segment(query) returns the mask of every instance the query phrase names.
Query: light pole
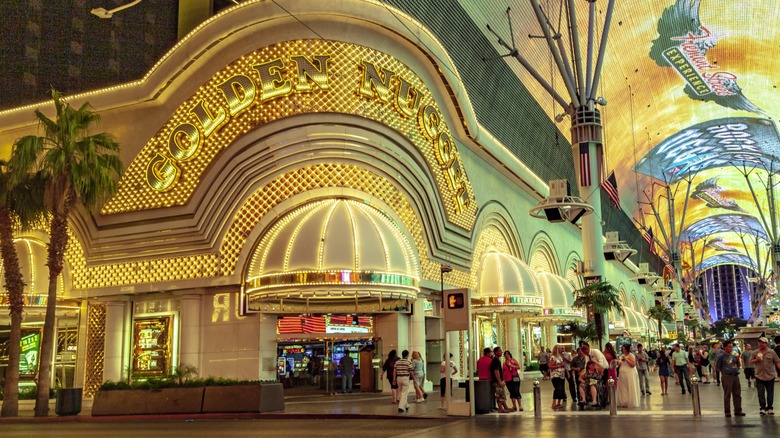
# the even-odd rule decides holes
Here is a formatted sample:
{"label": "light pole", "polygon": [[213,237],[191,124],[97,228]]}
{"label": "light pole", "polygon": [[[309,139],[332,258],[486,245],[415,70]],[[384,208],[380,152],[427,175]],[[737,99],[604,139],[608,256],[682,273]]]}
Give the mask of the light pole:
{"label": "light pole", "polygon": [[[587,47],[583,53],[581,48],[575,0],[560,0],[567,3],[565,10],[566,28],[554,28],[543,12],[538,0],[529,0],[539,24],[550,53],[568,94],[567,99],[560,95],[531,65],[519,52],[514,45],[514,36],[511,37],[511,46],[497,35],[488,25],[488,30],[498,38],[498,43],[510,52],[502,57],[513,56],[535,78],[571,118],[571,142],[579,190],[580,198],[588,200],[596,214],[583,216],[581,226],[585,274],[601,281],[604,275],[603,232],[601,220],[601,198],[598,192],[602,181],[603,153],[603,129],[600,113],[595,104],[606,105],[606,100],[597,94],[615,0],[608,0],[598,53],[595,49],[596,19],[596,0],[589,0],[589,12],[587,34]],[[566,52],[567,46],[572,50],[571,57]],[[597,53],[597,58],[594,66],[593,55]],[[508,23],[512,32],[511,17]],[[568,40],[566,45],[562,31]],[[568,60],[573,58],[573,66]],[[508,18],[510,9],[506,10]],[[555,119],[562,120],[562,116]]]}

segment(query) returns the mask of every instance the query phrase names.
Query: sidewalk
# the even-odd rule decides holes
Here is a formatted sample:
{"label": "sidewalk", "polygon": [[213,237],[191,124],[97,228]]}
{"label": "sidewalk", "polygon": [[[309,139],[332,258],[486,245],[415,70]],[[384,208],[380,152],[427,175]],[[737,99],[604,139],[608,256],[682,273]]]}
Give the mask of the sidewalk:
{"label": "sidewalk", "polygon": [[[397,405],[393,404],[389,393],[360,393],[328,395],[303,389],[298,392],[292,389],[285,398],[285,411],[271,413],[225,414],[186,414],[143,416],[91,417],[92,399],[83,400],[81,414],[71,417],[57,417],[54,412],[55,402],[51,403],[51,416],[44,418],[33,418],[34,400],[20,401],[20,418],[0,418],[0,422],[91,422],[217,419],[298,418],[305,419],[350,418],[439,419],[447,418],[446,411],[441,409],[438,388],[429,394],[429,398],[423,403],[414,403],[411,393],[408,413],[399,413]],[[652,395],[642,397],[641,408],[619,408],[618,417],[641,416],[682,416],[692,417],[692,401],[690,395],[682,395],[680,388],[671,381],[668,395],[661,396],[658,376],[653,376],[650,380]],[[562,410],[554,411],[550,408],[552,391],[551,381],[540,381],[543,417],[609,416],[609,409],[579,411],[576,403],[569,399]],[[702,417],[723,418],[723,393],[721,387],[714,384],[699,384]],[[524,411],[507,414],[490,413],[478,417],[533,417],[533,378],[526,377],[521,386]],[[748,388],[743,378],[742,389],[743,408],[749,417],[758,417],[757,395],[754,388]],[[454,395],[456,400],[464,400],[464,390],[456,387]]]}

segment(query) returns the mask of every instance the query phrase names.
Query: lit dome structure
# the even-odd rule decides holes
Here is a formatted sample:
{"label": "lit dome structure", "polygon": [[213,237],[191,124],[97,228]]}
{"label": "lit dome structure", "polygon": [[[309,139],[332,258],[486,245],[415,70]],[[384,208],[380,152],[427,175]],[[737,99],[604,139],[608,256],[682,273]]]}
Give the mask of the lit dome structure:
{"label": "lit dome structure", "polygon": [[[30,308],[46,308],[49,281],[49,271],[46,267],[47,253],[46,244],[36,239],[22,238],[14,240],[22,276],[25,283],[24,292],[24,306]],[[57,284],[57,295],[58,301],[65,297],[65,284],[69,285],[70,281],[64,281],[64,277],[68,275],[67,263],[63,268],[63,273],[59,276]],[[0,285],[0,305],[5,306],[9,305],[8,294],[3,281]],[[4,267],[0,260],[0,279],[5,277]]]}
{"label": "lit dome structure", "polygon": [[487,313],[491,312],[504,313],[513,313],[540,314],[544,306],[544,302],[537,278],[528,265],[516,257],[506,254],[495,252],[489,252],[484,258],[480,272],[478,287],[478,296],[482,302],[473,306],[475,313]]}
{"label": "lit dome structure", "polygon": [[581,309],[573,308],[574,298],[574,288],[568,280],[555,274],[547,272],[540,272],[536,274],[538,279],[544,299],[544,307],[542,313],[537,319],[541,321],[552,322],[584,322],[584,313]]}
{"label": "lit dome structure", "polygon": [[285,215],[268,230],[252,256],[246,281],[246,292],[249,308],[253,310],[276,313],[355,313],[408,310],[409,303],[415,300],[419,291],[419,265],[413,248],[397,224],[388,216],[366,202],[344,199],[328,199],[307,204]]}

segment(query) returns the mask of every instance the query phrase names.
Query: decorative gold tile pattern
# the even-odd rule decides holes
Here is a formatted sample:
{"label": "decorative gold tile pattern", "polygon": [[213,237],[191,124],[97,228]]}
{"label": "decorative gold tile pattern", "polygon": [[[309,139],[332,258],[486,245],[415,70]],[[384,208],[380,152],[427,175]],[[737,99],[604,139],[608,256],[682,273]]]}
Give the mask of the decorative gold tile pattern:
{"label": "decorative gold tile pattern", "polygon": [[[239,253],[247,243],[247,238],[265,214],[280,202],[305,191],[324,187],[344,187],[363,191],[383,200],[400,218],[411,234],[420,262],[422,278],[438,282],[440,278],[440,265],[427,257],[428,249],[421,223],[412,206],[392,182],[364,168],[342,163],[329,163],[302,167],[279,176],[258,189],[245,200],[235,215],[221,243],[219,253],[204,254],[111,264],[86,265],[84,252],[72,234],[66,255],[71,267],[74,289],[85,289],[200,278],[210,278],[230,275],[242,267],[236,266]],[[450,285],[465,288],[469,286],[469,272],[455,270],[447,275],[446,282]]]}
{"label": "decorative gold tile pattern", "polygon": [[86,351],[86,361],[83,394],[84,398],[92,398],[95,394],[103,382],[105,339],[106,307],[102,304],[89,304],[87,307],[87,328]]}
{"label": "decorative gold tile pattern", "polygon": [[519,254],[513,254],[509,244],[502,233],[497,227],[489,225],[484,228],[479,234],[474,250],[472,267],[468,283],[473,291],[478,290],[478,273],[480,272],[482,260],[488,248],[494,251],[511,255],[519,258]]}
{"label": "decorative gold tile pattern", "polygon": [[[449,220],[454,224],[469,230],[474,226],[477,208],[472,188],[468,181],[459,156],[455,154],[464,176],[461,180],[471,201],[464,211],[459,213],[453,200],[454,192],[448,185],[444,173],[436,160],[433,142],[423,134],[416,117],[403,117],[393,102],[383,103],[379,98],[367,98],[359,93],[363,75],[360,65],[362,60],[368,61],[380,68],[387,68],[410,83],[422,96],[420,108],[430,105],[437,108],[430,91],[414,72],[392,56],[366,47],[341,42],[317,40],[299,40],[283,42],[248,53],[219,71],[190,98],[179,106],[169,120],[143,148],[130,165],[120,182],[118,192],[103,208],[101,213],[106,214],[153,209],[186,204],[199,183],[206,169],[216,156],[245,134],[263,125],[298,114],[317,113],[336,113],[356,115],[377,121],[400,132],[423,153],[433,174]],[[178,182],[166,191],[156,191],[147,183],[147,164],[159,153],[168,156],[168,140],[172,132],[182,123],[198,124],[191,111],[202,99],[213,114],[228,106],[225,97],[217,86],[238,73],[257,79],[253,66],[280,58],[284,66],[279,72],[283,80],[291,80],[293,91],[262,103],[259,97],[245,110],[232,117],[205,139],[199,151],[184,161],[177,161],[182,170]],[[328,55],[328,87],[323,89],[315,84],[310,92],[294,91],[298,80],[296,65],[289,57],[302,55],[310,59],[319,55]],[[445,123],[441,123],[441,130],[450,133]],[[257,93],[261,93],[262,85],[257,80]],[[392,90],[398,89],[398,83],[393,83]]]}

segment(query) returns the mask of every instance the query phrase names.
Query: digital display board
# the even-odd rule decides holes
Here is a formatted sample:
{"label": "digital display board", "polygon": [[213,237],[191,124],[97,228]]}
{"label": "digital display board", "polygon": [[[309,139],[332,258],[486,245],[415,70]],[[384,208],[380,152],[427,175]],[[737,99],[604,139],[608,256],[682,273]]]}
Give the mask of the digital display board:
{"label": "digital display board", "polygon": [[[747,249],[739,237],[712,223],[698,221],[728,212],[760,218],[760,210],[769,211],[761,179],[766,179],[767,169],[780,170],[780,145],[776,124],[780,94],[780,57],[775,56],[780,38],[780,1],[694,0],[622,0],[615,3],[598,93],[609,104],[599,107],[604,122],[605,168],[615,171],[622,206],[637,222],[653,229],[660,243],[665,244],[656,219],[648,207],[639,208],[638,202],[647,202],[644,192],[652,196],[662,222],[668,220],[668,207],[655,183],[668,184],[677,190],[673,206],[677,231],[698,224],[687,235],[711,241],[719,237],[725,245],[755,257],[755,243],[746,239]],[[499,54],[507,53],[483,24],[487,24],[508,42],[509,29],[505,7],[509,6],[518,50],[534,69],[564,97],[569,94],[546,44],[526,35],[543,35],[536,16],[528,1],[478,2],[459,1],[474,22],[482,26],[484,34]],[[565,111],[551,99],[549,93],[512,57],[503,59],[551,119]],[[543,11],[554,28],[562,21],[561,33],[567,43],[565,10],[559,1],[540,2]],[[687,250],[680,253],[692,267],[723,252],[697,241],[694,261]],[[574,2],[582,42],[586,44],[590,2]],[[605,21],[607,1],[596,1],[595,23],[600,32]],[[555,126],[568,137],[571,120],[566,116]],[[748,174],[755,188],[758,206],[747,185],[744,173]],[[732,258],[717,257],[708,264],[730,263]],[[572,44],[563,43],[570,59]],[[690,181],[690,198],[686,204],[685,194]],[[661,223],[668,232],[669,223]]]}

